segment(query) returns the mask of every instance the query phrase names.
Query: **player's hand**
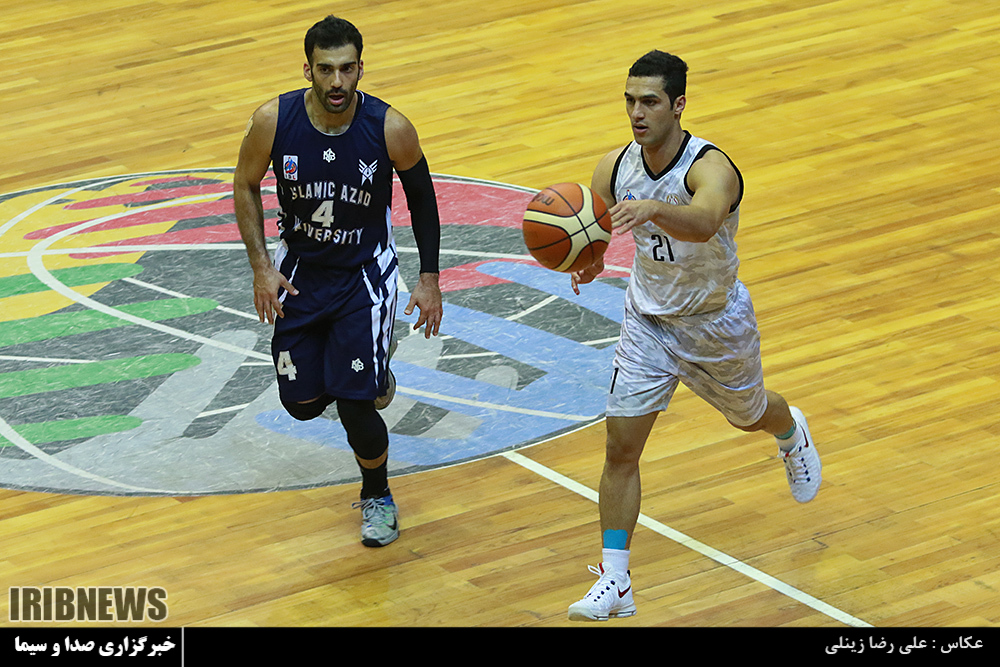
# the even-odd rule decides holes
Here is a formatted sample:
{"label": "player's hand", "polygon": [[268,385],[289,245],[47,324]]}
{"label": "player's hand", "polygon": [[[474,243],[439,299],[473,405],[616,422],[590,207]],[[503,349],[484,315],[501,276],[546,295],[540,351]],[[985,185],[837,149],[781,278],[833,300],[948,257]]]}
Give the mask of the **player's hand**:
{"label": "player's hand", "polygon": [[602,256],[591,265],[579,271],[571,273],[571,285],[575,294],[580,295],[579,284],[586,284],[591,282],[595,279],[604,271],[605,267]]}
{"label": "player's hand", "polygon": [[421,326],[425,326],[425,338],[429,339],[431,335],[437,336],[443,315],[442,298],[437,273],[421,273],[417,284],[412,291],[408,305],[404,311],[406,315],[412,315],[415,305],[420,311],[417,321],[413,326],[413,330],[418,330]]}
{"label": "player's hand", "polygon": [[284,317],[282,305],[278,297],[279,288],[283,288],[292,295],[298,295],[298,290],[279,271],[269,264],[268,266],[254,273],[253,287],[254,293],[254,305],[261,323],[275,324],[275,316]]}
{"label": "player's hand", "polygon": [[616,229],[619,235],[626,233],[635,227],[644,224],[649,221],[653,220],[661,203],[651,200],[624,200],[614,205],[609,211],[613,229]]}

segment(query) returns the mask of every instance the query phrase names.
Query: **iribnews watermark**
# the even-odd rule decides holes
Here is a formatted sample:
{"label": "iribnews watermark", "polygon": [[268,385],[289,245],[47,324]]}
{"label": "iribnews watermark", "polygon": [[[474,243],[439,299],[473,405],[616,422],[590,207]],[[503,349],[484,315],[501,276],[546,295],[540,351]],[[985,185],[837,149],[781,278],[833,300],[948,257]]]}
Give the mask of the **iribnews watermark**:
{"label": "iribnews watermark", "polygon": [[162,622],[168,618],[167,591],[161,587],[118,587],[108,586],[86,587],[9,587],[9,622]]}

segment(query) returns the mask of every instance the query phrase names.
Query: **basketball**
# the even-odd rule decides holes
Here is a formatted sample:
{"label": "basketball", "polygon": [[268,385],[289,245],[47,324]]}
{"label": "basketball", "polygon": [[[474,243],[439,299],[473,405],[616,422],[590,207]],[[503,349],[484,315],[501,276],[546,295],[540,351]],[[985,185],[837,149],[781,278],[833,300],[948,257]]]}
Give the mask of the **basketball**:
{"label": "basketball", "polygon": [[604,201],[588,187],[577,183],[559,183],[541,190],[530,202],[523,218],[523,237],[530,254],[544,267],[561,272],[575,272],[587,267],[604,254],[611,238],[611,221]]}

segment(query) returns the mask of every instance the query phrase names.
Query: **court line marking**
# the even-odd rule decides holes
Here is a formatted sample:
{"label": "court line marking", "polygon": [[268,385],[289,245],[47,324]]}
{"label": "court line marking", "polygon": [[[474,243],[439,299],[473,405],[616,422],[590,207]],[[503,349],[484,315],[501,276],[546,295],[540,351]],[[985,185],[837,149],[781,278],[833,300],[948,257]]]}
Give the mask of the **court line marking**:
{"label": "court line marking", "polygon": [[[173,250],[181,251],[188,250],[234,250],[245,251],[245,246],[241,243],[216,242],[218,243],[159,244],[91,246],[70,248],[46,248],[41,254],[46,255],[89,254],[115,255],[154,251]],[[501,259],[521,261],[529,261],[533,259],[527,254],[500,253],[474,250],[440,249],[440,255],[450,255],[476,257],[488,259]],[[0,259],[27,257],[34,251],[0,252]],[[630,273],[631,268],[612,265],[606,265],[605,270]],[[416,247],[397,246],[397,251],[401,253],[415,254],[419,251]]]}
{"label": "court line marking", "polygon": [[[187,295],[143,281],[128,277],[126,277],[121,280],[138,286],[171,296],[184,299],[193,298]],[[220,305],[217,305],[215,309],[224,312],[235,315],[258,322],[260,321],[257,315],[248,313]]]}
{"label": "court line marking", "polygon": [[0,360],[19,361],[29,362],[50,363],[80,364],[95,363],[95,360],[88,360],[59,358],[20,356],[0,355]]}
{"label": "court line marking", "polygon": [[397,386],[397,392],[430,399],[434,399],[469,406],[533,416],[580,422],[586,421],[591,422],[597,419],[602,415],[576,415],[537,410],[506,405],[458,398],[432,392]]}
{"label": "court line marking", "polygon": [[[637,523],[675,542],[717,562],[831,618],[852,627],[873,627],[872,625],[853,616],[741,561],[692,538],[641,513]],[[600,500],[597,492],[563,475],[516,452],[501,452],[499,455],[539,475],[544,478],[596,503]]]}
{"label": "court line marking", "polygon": [[551,295],[520,312],[505,318],[509,321],[516,321],[546,306],[560,298],[558,295]]}

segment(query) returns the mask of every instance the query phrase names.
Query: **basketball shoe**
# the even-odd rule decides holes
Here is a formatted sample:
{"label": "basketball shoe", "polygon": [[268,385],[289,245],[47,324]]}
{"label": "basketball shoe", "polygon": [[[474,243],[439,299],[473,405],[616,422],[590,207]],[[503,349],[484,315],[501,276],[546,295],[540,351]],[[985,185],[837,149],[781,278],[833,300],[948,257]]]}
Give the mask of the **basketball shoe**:
{"label": "basketball shoe", "polygon": [[361,508],[362,514],[361,542],[366,547],[380,547],[388,545],[399,537],[398,509],[391,495],[380,498],[368,498],[352,504],[352,508]]}
{"label": "basketball shoe", "polygon": [[386,393],[376,398],[375,403],[376,410],[382,410],[387,407],[392,401],[394,397],[396,386],[395,378],[391,370],[388,365],[397,347],[397,342],[395,337],[393,336],[390,344],[387,361],[387,380]]}
{"label": "basketball shoe", "polygon": [[779,456],[784,462],[787,478],[791,492],[796,501],[803,503],[810,501],[817,495],[822,480],[821,471],[821,462],[810,433],[806,419],[801,410],[793,406],[790,410],[797,427],[801,429],[804,436],[801,443],[789,452],[780,452]]}
{"label": "basketball shoe", "polygon": [[571,605],[568,611],[568,620],[579,621],[605,621],[613,617],[627,617],[635,615],[637,610],[634,602],[629,571],[623,575],[606,571],[602,562],[598,567],[588,566],[589,570],[599,578],[583,599]]}

